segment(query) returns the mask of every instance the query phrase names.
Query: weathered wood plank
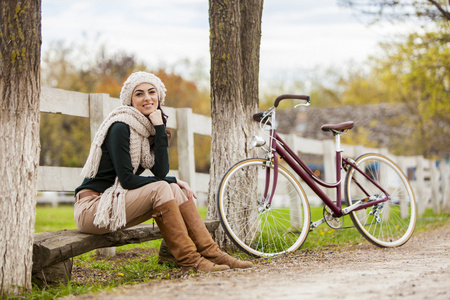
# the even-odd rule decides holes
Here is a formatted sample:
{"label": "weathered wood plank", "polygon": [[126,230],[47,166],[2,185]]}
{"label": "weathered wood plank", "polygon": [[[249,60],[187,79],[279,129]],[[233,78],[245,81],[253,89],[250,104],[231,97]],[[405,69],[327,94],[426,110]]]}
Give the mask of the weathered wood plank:
{"label": "weathered wood plank", "polygon": [[40,104],[40,111],[43,112],[58,113],[68,115],[84,117],[89,117],[89,94],[64,90],[55,88],[41,87]]}
{"label": "weathered wood plank", "polygon": [[81,172],[81,168],[60,167],[44,166],[38,166],[38,181],[37,186],[39,191],[54,191],[73,192],[76,187],[80,185],[83,179],[80,174]]}
{"label": "weathered wood plank", "polygon": [[[33,248],[33,274],[49,266],[54,265],[71,258],[98,248],[113,247],[143,242],[162,238],[160,231],[156,224],[141,224],[134,227],[117,232],[100,235],[85,234],[78,231],[77,229],[73,230],[64,230],[48,232],[36,233]],[[205,220],[205,225],[211,233],[219,226],[219,221],[211,220]]]}
{"label": "weathered wood plank", "polygon": [[205,116],[193,113],[192,116],[192,120],[188,121],[191,122],[193,128],[193,132],[199,134],[204,135],[211,136],[211,117],[207,116]]}
{"label": "weathered wood plank", "polygon": [[177,121],[176,114],[177,109],[171,107],[163,106],[162,108],[165,114],[169,116],[169,117],[167,120],[167,127],[171,129],[175,129],[175,131],[178,127]]}

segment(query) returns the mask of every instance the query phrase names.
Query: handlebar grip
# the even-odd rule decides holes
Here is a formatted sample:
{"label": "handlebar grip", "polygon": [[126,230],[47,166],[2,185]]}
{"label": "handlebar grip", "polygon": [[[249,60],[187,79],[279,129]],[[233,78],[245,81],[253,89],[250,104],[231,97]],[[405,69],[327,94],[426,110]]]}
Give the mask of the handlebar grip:
{"label": "handlebar grip", "polygon": [[[260,112],[253,115],[253,120],[257,122],[261,122],[262,121],[266,122],[268,116],[264,117],[263,118],[264,113],[262,112]],[[270,120],[269,122],[268,120],[267,125],[271,125]]]}
{"label": "handlebar grip", "polygon": [[310,97],[306,95],[300,95],[288,94],[284,94],[279,96],[275,99],[274,106],[277,107],[282,100],[287,99],[291,99],[306,100],[309,104],[310,102]]}

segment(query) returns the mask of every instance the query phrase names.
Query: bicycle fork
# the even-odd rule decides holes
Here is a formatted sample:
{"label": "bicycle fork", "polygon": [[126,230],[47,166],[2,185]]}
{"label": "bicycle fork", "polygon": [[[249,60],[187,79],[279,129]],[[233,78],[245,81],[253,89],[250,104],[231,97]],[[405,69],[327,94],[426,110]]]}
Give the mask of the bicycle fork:
{"label": "bicycle fork", "polygon": [[[277,155],[273,155],[273,152],[268,152],[271,153],[266,163],[265,188],[262,201],[261,202],[260,213],[261,213],[270,208],[277,185],[278,177],[278,159]],[[269,190],[271,178],[271,169],[273,169],[273,175],[272,188],[270,192],[270,197],[269,194]],[[274,143],[276,143],[276,139],[272,139],[272,149],[274,149]]]}

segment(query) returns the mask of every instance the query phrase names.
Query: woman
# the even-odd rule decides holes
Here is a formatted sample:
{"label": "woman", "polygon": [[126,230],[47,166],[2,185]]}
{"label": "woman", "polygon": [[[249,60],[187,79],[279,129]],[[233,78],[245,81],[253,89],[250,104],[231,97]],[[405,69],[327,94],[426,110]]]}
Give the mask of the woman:
{"label": "woman", "polygon": [[[166,88],[158,77],[153,74],[145,72],[137,72],[130,75],[123,85],[120,96],[122,105],[111,112],[101,125],[93,140],[88,158],[81,174],[86,178],[76,190],[75,213],[75,221],[80,231],[93,234],[101,234],[124,229],[154,218],[169,249],[184,272],[191,271],[217,271],[232,268],[247,268],[252,266],[251,262],[238,260],[221,251],[211,237],[202,220],[193,201],[196,195],[187,183],[175,178],[166,176],[169,170],[168,148],[168,136],[166,130],[167,117],[160,108],[164,104]],[[139,176],[146,169],[150,169],[154,176]],[[181,190],[186,190],[186,196]]]}

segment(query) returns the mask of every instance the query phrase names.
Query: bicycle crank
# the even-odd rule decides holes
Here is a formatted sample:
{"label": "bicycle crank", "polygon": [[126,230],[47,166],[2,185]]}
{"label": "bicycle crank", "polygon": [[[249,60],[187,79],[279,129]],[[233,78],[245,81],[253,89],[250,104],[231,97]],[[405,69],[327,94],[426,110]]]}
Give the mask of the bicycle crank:
{"label": "bicycle crank", "polygon": [[344,216],[340,217],[334,217],[333,214],[332,210],[327,206],[325,205],[323,209],[323,214],[325,221],[329,227],[333,228],[334,229],[339,229],[343,226],[344,222]]}

